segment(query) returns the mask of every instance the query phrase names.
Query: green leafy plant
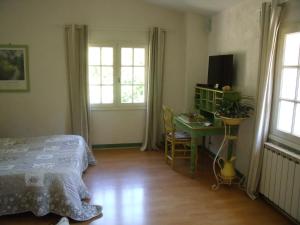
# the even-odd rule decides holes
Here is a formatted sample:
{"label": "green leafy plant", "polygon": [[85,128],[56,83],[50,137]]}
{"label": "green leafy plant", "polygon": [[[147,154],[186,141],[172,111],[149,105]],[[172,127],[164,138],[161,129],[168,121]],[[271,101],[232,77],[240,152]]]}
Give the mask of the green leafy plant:
{"label": "green leafy plant", "polygon": [[221,103],[217,109],[216,114],[217,116],[221,116],[231,118],[245,118],[249,117],[252,111],[254,110],[252,106],[248,103],[242,103],[242,100],[248,100],[250,99],[245,97],[243,98],[239,95],[233,95],[223,99]]}

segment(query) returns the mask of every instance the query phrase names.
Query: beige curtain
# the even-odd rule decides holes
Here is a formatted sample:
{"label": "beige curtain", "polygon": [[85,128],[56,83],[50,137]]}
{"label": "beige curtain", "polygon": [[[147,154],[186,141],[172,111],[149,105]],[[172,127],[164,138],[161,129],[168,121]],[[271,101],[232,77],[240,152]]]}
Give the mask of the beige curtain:
{"label": "beige curtain", "polygon": [[253,146],[248,176],[247,187],[247,193],[252,199],[256,198],[257,191],[261,172],[262,162],[263,147],[268,135],[270,119],[273,87],[274,73],[274,66],[276,49],[276,45],[280,21],[280,17],[283,4],[279,4],[279,0],[273,0],[272,3],[263,3],[261,11],[261,48],[260,57],[259,78],[258,95],[256,109],[257,109],[254,140],[252,146]]}
{"label": "beige curtain", "polygon": [[148,67],[149,65],[148,76],[148,91],[147,100],[146,121],[144,141],[141,149],[142,151],[147,150],[157,149],[157,145],[161,138],[161,130],[160,126],[161,120],[162,98],[163,88],[164,58],[165,46],[165,31],[159,28],[155,27],[150,30],[149,37],[149,60]]}
{"label": "beige curtain", "polygon": [[88,29],[86,25],[67,25],[65,28],[66,59],[67,65],[68,84],[69,90],[70,111],[71,115],[71,128],[73,134],[80,135],[85,138],[86,141],[89,145],[89,118],[88,85],[87,71],[88,43]]}

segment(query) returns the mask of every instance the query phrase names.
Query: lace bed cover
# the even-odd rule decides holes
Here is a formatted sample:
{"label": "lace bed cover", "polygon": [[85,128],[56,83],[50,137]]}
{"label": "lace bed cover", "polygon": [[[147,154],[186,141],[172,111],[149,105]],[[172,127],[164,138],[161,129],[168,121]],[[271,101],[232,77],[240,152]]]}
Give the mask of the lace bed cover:
{"label": "lace bed cover", "polygon": [[82,174],[89,164],[96,164],[95,158],[86,143],[82,137],[74,135],[57,135],[53,136],[14,139],[8,138],[0,138],[0,215],[14,214],[31,211],[37,216],[43,216],[49,213],[53,213],[71,218],[78,221],[83,221],[88,220],[102,213],[102,206],[91,205],[81,200],[89,198],[89,193],[82,179]]}

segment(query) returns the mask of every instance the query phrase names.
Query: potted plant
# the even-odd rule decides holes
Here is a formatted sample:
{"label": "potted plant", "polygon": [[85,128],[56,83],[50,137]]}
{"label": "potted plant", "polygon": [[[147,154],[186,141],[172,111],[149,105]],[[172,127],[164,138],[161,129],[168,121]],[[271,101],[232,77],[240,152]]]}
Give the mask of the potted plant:
{"label": "potted plant", "polygon": [[245,119],[249,117],[253,109],[253,107],[246,103],[241,102],[250,98],[245,97],[242,98],[240,94],[236,94],[234,95],[229,95],[223,98],[222,102],[221,103],[218,107],[216,112],[216,116],[221,118],[225,124],[232,125],[238,125]]}

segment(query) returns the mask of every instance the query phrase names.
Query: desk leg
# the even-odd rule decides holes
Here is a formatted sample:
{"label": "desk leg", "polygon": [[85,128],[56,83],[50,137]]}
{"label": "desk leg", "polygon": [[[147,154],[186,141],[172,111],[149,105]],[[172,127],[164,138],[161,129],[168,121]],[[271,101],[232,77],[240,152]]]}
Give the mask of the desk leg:
{"label": "desk leg", "polygon": [[190,170],[191,176],[194,176],[196,168],[196,164],[197,152],[197,139],[194,137],[192,137],[191,142],[191,155]]}

